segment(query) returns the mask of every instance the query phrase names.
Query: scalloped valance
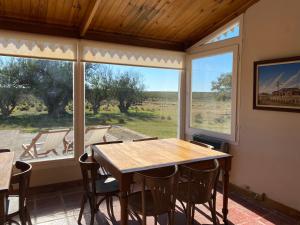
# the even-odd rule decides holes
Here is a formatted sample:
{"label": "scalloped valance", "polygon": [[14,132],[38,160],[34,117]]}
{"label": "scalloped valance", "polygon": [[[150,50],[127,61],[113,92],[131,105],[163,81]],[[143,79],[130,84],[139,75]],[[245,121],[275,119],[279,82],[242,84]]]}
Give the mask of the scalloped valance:
{"label": "scalloped valance", "polygon": [[109,43],[90,41],[81,41],[80,45],[82,48],[82,61],[89,62],[96,62],[118,64],[139,66],[158,67],[163,68],[182,69],[184,68],[185,54],[184,52],[171,51],[141,47],[132,46]]}
{"label": "scalloped valance", "polygon": [[20,32],[16,32],[3,30],[0,30],[0,54],[3,55],[19,56],[26,57],[32,57],[53,59],[72,60],[76,60],[77,44],[77,40],[75,39],[62,38],[58,37],[41,35],[32,34]]}

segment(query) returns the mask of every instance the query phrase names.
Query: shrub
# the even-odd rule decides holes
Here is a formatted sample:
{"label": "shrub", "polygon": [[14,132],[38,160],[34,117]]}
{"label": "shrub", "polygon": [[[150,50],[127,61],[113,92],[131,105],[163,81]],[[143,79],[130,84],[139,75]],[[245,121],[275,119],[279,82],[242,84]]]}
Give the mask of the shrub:
{"label": "shrub", "polygon": [[119,124],[125,124],[125,120],[123,118],[119,118],[118,121]]}
{"label": "shrub", "polygon": [[38,104],[35,108],[37,112],[42,112],[44,108],[42,104]]}
{"label": "shrub", "polygon": [[202,123],[203,122],[203,118],[201,113],[199,113],[195,115],[195,122],[198,123]]}
{"label": "shrub", "polygon": [[172,118],[173,117],[169,116],[168,115],[167,120],[172,120]]}
{"label": "shrub", "polygon": [[161,116],[161,120],[165,120],[165,116]]}

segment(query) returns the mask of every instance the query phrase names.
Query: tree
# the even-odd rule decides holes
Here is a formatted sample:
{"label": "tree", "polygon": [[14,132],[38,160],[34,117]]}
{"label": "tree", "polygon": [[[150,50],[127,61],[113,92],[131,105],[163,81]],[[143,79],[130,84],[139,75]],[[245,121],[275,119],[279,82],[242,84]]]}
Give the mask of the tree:
{"label": "tree", "polygon": [[8,117],[13,111],[17,105],[21,98],[23,93],[23,89],[19,82],[20,74],[22,70],[22,69],[19,64],[17,59],[5,57],[1,62],[0,69],[0,110],[2,114],[4,117]]}
{"label": "tree", "polygon": [[101,105],[101,101],[108,100],[111,94],[112,82],[112,69],[108,66],[100,64],[86,64],[86,100],[92,105],[92,109],[94,114],[97,114]]}
{"label": "tree", "polygon": [[54,117],[58,117],[66,114],[66,107],[69,102],[73,96],[73,63],[69,62],[61,61],[39,60],[29,59],[22,59],[21,64],[23,70],[22,81],[22,85],[28,87],[33,94],[38,98],[42,100],[48,110],[48,115]]}
{"label": "tree", "polygon": [[142,101],[144,97],[143,90],[144,92],[144,86],[141,82],[139,78],[140,77],[138,73],[129,71],[125,71],[127,72],[120,73],[116,78],[114,81],[113,90],[113,96],[119,103],[118,107],[121,113],[128,113],[128,111],[129,107],[133,105]]}
{"label": "tree", "polygon": [[215,91],[217,100],[222,101],[226,101],[231,99],[232,83],[232,74],[230,73],[224,73],[226,74],[221,74],[217,79],[217,81],[213,81],[211,91]]}

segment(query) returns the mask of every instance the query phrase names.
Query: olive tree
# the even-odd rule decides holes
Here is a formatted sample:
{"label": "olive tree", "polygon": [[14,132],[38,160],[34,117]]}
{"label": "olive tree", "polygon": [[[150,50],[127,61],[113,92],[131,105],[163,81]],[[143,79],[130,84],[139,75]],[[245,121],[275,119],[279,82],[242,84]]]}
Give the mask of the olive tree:
{"label": "olive tree", "polygon": [[31,93],[33,93],[38,99],[42,100],[48,111],[48,115],[54,117],[58,117],[66,114],[66,107],[72,99],[73,95],[73,63],[64,61],[37,60],[31,59],[23,59],[21,63],[24,73],[22,77],[22,84],[30,89]]}
{"label": "olive tree", "polygon": [[19,80],[21,72],[22,72],[22,68],[19,63],[19,62],[20,61],[15,58],[5,57],[1,59],[0,66],[0,109],[1,113],[4,117],[8,117],[13,111],[17,105],[21,98],[23,93],[24,88],[20,85],[20,80]]}
{"label": "olive tree", "polygon": [[211,90],[216,92],[216,96],[217,100],[222,101],[226,101],[231,99],[232,83],[232,74],[230,73],[223,73],[225,74],[221,74],[217,79],[217,80],[212,82],[212,86]]}
{"label": "olive tree", "polygon": [[98,113],[102,102],[105,100],[109,100],[111,95],[112,85],[113,85],[112,80],[113,72],[111,68],[109,66],[101,64],[94,64],[88,63],[90,64],[86,64],[85,74],[86,78],[86,99],[92,106],[93,113],[96,114]]}
{"label": "olive tree", "polygon": [[144,95],[144,86],[140,79],[140,77],[138,73],[131,71],[126,71],[117,75],[114,80],[113,85],[113,95],[115,99],[119,102],[118,107],[121,113],[127,113],[129,108],[129,107],[142,101],[143,101]]}

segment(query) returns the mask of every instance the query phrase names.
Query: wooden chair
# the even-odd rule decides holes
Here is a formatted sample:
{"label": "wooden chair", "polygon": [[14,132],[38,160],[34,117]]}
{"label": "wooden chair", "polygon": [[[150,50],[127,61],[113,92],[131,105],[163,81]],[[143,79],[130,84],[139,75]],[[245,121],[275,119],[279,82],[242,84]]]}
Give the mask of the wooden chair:
{"label": "wooden chair", "polygon": [[[46,155],[50,153],[51,151],[55,154],[58,155],[56,148],[58,148],[62,143],[64,146],[64,151],[66,151],[69,146],[69,142],[65,139],[67,135],[70,131],[72,129],[60,129],[58,130],[54,130],[42,131],[37,134],[32,140],[30,144],[23,144],[22,147],[24,151],[21,157],[25,157],[27,155],[31,156],[32,158],[36,158],[40,155]],[[37,142],[42,139],[45,141],[41,142]]]}
{"label": "wooden chair", "polygon": [[[117,180],[108,178],[105,176],[99,176],[98,171],[100,167],[91,156],[90,158],[86,152],[79,158],[79,161],[83,178],[83,182],[84,192],[81,204],[81,207],[79,215],[78,222],[80,224],[84,208],[86,202],[89,201],[91,213],[91,219],[90,224],[93,225],[94,223],[94,219],[95,215],[98,210],[101,203],[106,200],[107,211],[109,216],[114,217],[113,210],[113,196],[117,196],[119,190]],[[101,199],[97,202],[97,197],[104,197]]]}
{"label": "wooden chair", "polygon": [[[17,160],[15,165],[16,169],[20,170],[21,172],[12,175],[10,193],[15,193],[13,194],[9,194],[7,200],[8,213],[7,216],[7,222],[11,223],[12,222],[16,222],[11,219],[18,214],[22,225],[26,225],[26,222],[31,225],[32,223],[31,224],[30,214],[27,206],[28,200],[27,196],[29,187],[31,173],[32,167],[30,164],[24,162],[18,161]],[[13,186],[13,185],[17,185],[18,187],[17,191],[14,191]]]}
{"label": "wooden chair", "polygon": [[86,128],[85,135],[85,148],[95,144],[98,144],[102,142],[107,142],[106,136],[109,130],[110,128],[111,130],[111,126],[98,126],[94,127],[90,127]]}
{"label": "wooden chair", "polygon": [[[199,170],[191,167],[185,166],[180,166],[179,171],[180,174],[178,187],[177,198],[181,203],[185,212],[186,212],[187,224],[190,225],[194,221],[195,205],[200,204],[209,203],[209,207],[212,215],[213,224],[217,224],[216,209],[216,200],[215,202],[216,194],[216,186],[219,174],[219,164],[217,160],[214,160],[214,164],[213,168],[208,169],[204,170]],[[185,207],[183,203],[186,203],[186,207]]]}
{"label": "wooden chair", "polygon": [[[133,178],[135,183],[141,185],[141,191],[131,192],[128,197],[128,206],[129,212],[136,216],[138,220],[141,224],[146,225],[146,216],[153,216],[155,220],[155,225],[157,224],[157,219],[158,215],[167,213],[169,225],[173,225],[174,223],[175,204],[176,198],[176,190],[178,175],[178,170],[177,165],[173,167],[165,168],[157,170],[152,170],[142,173],[135,173]],[[142,215],[142,219],[141,219],[139,215]]]}
{"label": "wooden chair", "polygon": [[213,149],[214,147],[210,145],[197,141],[191,141],[189,142],[203,147],[204,147],[208,148]]}
{"label": "wooden chair", "polygon": [[147,138],[135,139],[134,138],[133,142],[148,141],[152,140],[156,140],[159,138],[157,137],[151,137]]}
{"label": "wooden chair", "polygon": [[0,153],[9,152],[10,152],[10,149],[0,149]]}

